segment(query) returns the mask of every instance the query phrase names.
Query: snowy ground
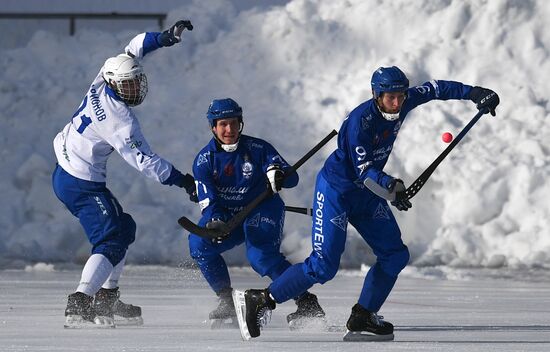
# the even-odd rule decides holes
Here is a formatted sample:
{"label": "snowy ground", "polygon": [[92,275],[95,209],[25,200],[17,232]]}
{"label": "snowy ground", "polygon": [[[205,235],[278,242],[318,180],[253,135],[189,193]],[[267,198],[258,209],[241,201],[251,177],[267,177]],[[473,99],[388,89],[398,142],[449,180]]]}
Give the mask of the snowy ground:
{"label": "snowy ground", "polygon": [[[292,302],[281,305],[274,311],[271,323],[260,337],[249,342],[242,342],[238,330],[210,330],[205,320],[209,311],[215,307],[216,301],[198,272],[188,269],[152,266],[129,266],[122,277],[123,300],[143,306],[145,323],[143,327],[121,327],[105,330],[65,330],[62,326],[66,295],[72,291],[80,275],[80,270],[10,270],[0,271],[0,351],[74,351],[84,349],[88,351],[278,351],[355,351],[373,348],[377,351],[550,351],[550,281],[545,272],[501,273],[486,271],[465,271],[453,270],[454,279],[442,279],[443,269],[429,269],[425,272],[409,267],[401,277],[381,313],[396,325],[395,341],[380,343],[346,343],[341,340],[343,327],[360,289],[364,272],[341,272],[333,281],[313,289],[327,313],[333,332],[308,331],[292,332],[286,327],[285,316],[295,308]],[[235,288],[264,287],[267,282],[248,270],[232,269]]]}

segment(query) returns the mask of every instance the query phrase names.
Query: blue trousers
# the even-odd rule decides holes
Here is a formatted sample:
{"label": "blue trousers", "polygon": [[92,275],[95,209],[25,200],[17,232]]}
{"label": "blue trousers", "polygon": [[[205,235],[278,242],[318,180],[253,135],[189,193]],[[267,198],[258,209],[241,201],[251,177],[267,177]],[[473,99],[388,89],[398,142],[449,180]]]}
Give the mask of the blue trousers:
{"label": "blue trousers", "polygon": [[[245,242],[247,258],[252,268],[262,276],[267,276],[274,280],[291,265],[280,251],[280,247],[284,222],[284,204],[279,197],[272,197],[259,205],[243,222],[242,226],[237,227],[222,243],[216,243],[193,234],[189,235],[190,256],[195,260],[207,282],[216,293],[231,287],[231,282],[226,263],[221,254],[226,251]],[[212,219],[203,218],[199,222],[199,226],[203,226]]]}
{"label": "blue trousers", "polygon": [[341,256],[345,248],[347,224],[352,224],[372,249],[377,258],[377,262],[367,273],[358,302],[369,311],[378,312],[394,285],[398,275],[408,262],[409,254],[407,247],[403,244],[397,223],[386,201],[366,190],[361,190],[340,194],[318,173],[313,201],[312,234],[312,252],[304,262],[292,266],[268,287],[276,302],[281,303],[289,299],[300,295],[316,283],[324,283],[332,279],[338,271]]}
{"label": "blue trousers", "polygon": [[123,259],[129,245],[135,241],[136,224],[130,215],[124,212],[120,204],[107,188],[105,183],[82,180],[71,175],[57,165],[52,176],[53,189],[57,197],[80,222],[92,246],[92,254],[102,254],[115,266]]}

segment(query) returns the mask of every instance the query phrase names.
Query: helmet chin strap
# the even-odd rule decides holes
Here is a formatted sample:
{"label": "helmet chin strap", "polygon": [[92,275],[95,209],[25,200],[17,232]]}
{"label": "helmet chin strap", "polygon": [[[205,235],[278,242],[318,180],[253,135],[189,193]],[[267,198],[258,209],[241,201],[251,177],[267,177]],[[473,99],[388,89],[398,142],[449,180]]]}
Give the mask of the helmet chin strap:
{"label": "helmet chin strap", "polygon": [[399,119],[400,111],[396,113],[388,113],[383,111],[380,107],[377,101],[376,100],[376,105],[378,109],[383,117],[385,119],[389,121],[395,121]]}
{"label": "helmet chin strap", "polygon": [[220,143],[221,148],[226,152],[233,152],[237,150],[239,142],[239,140],[237,140],[237,142],[233,144],[222,144]]}
{"label": "helmet chin strap", "polygon": [[211,132],[213,133],[216,143],[226,152],[233,152],[237,150],[240,139],[241,134],[244,127],[244,122],[240,120],[239,131],[239,135],[236,142],[233,144],[224,144],[218,137],[214,131]]}

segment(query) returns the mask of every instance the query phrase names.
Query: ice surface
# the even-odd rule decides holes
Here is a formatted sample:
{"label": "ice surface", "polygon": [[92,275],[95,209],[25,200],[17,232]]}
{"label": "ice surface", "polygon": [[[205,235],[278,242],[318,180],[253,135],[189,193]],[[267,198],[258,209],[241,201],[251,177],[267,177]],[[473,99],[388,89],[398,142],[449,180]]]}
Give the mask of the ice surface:
{"label": "ice surface", "polygon": [[[344,325],[359,294],[365,271],[343,271],[327,284],[312,288],[326,312],[332,331],[307,330],[298,332],[289,330],[286,324],[286,315],[294,311],[296,307],[292,301],[279,305],[273,312],[272,320],[260,337],[247,342],[242,341],[238,329],[211,331],[207,322],[208,312],[218,306],[215,297],[197,271],[172,267],[146,266],[128,266],[121,280],[121,300],[142,306],[145,324],[140,327],[120,327],[104,330],[73,330],[63,329],[66,296],[73,291],[80,274],[80,270],[56,270],[43,264],[22,270],[0,270],[0,352],[42,351],[69,351],[84,350],[92,352],[119,351],[310,351],[321,352],[375,350],[379,352],[390,351],[499,351],[548,351],[550,347],[550,281],[547,272],[515,273],[492,278],[497,271],[434,269],[429,272],[409,268],[399,280],[380,314],[396,325],[395,342],[343,343]],[[264,288],[268,283],[249,270],[233,269],[231,273],[234,288]],[[453,280],[440,280],[446,276],[453,276]]]}

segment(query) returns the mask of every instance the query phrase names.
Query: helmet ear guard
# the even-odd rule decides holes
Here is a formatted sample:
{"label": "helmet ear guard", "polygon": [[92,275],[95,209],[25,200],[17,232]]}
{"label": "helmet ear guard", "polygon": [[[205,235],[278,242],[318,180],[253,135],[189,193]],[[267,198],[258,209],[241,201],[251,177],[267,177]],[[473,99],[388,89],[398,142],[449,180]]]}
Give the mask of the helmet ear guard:
{"label": "helmet ear guard", "polygon": [[102,70],[102,76],[108,86],[115,91],[118,96],[129,106],[135,106],[142,103],[148,91],[147,78],[140,63],[133,57],[127,54],[122,54],[107,59]]}

